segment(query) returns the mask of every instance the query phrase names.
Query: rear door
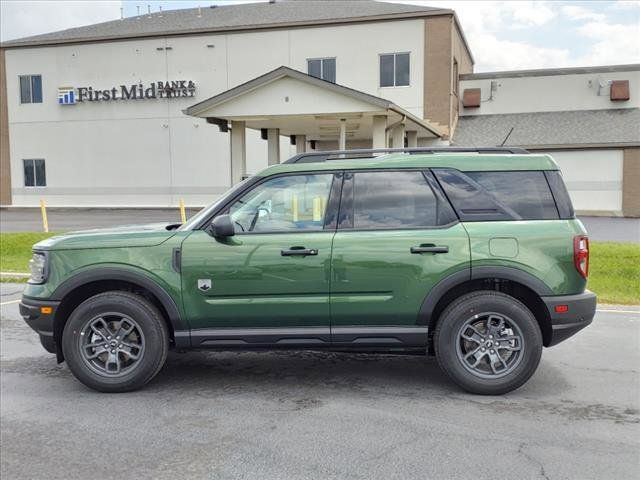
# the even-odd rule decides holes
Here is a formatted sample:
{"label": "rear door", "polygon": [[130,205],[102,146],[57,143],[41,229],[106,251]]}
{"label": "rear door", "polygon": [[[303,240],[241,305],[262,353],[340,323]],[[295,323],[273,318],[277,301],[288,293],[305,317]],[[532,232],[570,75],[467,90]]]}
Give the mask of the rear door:
{"label": "rear door", "polygon": [[470,268],[469,240],[465,230],[458,220],[430,172],[413,170],[379,170],[345,173],[338,229],[333,241],[331,294],[330,298],[332,343],[338,346],[423,346],[427,340],[427,322],[418,322],[418,313],[427,293],[442,279],[453,273]]}

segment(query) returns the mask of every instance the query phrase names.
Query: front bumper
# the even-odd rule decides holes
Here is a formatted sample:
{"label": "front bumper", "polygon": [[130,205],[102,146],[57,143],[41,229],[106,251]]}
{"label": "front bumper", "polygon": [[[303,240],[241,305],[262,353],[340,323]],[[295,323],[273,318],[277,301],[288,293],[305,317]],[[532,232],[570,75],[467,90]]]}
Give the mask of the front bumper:
{"label": "front bumper", "polygon": [[54,318],[60,302],[39,300],[23,296],[19,305],[20,314],[29,326],[40,335],[41,342],[46,349],[51,352],[52,345],[54,345]]}
{"label": "front bumper", "polygon": [[552,331],[551,338],[547,346],[553,346],[565,340],[590,324],[595,316],[597,299],[596,295],[592,292],[587,290],[581,294],[561,296],[554,296],[542,297],[542,299],[548,309]]}

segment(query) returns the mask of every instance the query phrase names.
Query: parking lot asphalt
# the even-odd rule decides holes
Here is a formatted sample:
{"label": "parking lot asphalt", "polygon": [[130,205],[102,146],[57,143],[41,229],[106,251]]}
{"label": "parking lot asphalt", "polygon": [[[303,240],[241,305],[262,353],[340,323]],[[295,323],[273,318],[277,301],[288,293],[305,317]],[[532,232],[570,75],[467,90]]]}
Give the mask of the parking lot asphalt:
{"label": "parking lot asphalt", "polygon": [[640,468],[640,318],[637,306],[599,311],[593,324],[568,341],[545,351],[538,371],[524,387],[505,396],[483,397],[463,393],[443,376],[434,359],[426,357],[309,352],[232,353],[199,352],[170,354],[164,369],[144,390],[125,394],[99,394],[88,389],[74,379],[65,364],[57,365],[54,356],[47,354],[18,314],[19,285],[2,284],[0,371],[1,388],[0,419],[1,425],[0,476],[4,479],[148,478],[271,479],[380,479],[396,478],[447,479],[636,479]]}
{"label": "parking lot asphalt", "polygon": [[[49,226],[51,231],[66,231],[97,228],[105,228],[123,225],[168,222],[180,222],[180,214],[178,208],[168,209],[125,209],[83,208],[79,209],[59,208],[49,208],[48,213]],[[640,243],[640,218],[602,217],[590,217],[580,217],[588,231],[591,239],[598,241],[631,242]],[[42,231],[42,223],[40,210],[35,208],[11,208],[0,210],[0,232],[15,232]],[[186,211],[187,217],[194,215],[199,209],[189,207]]]}

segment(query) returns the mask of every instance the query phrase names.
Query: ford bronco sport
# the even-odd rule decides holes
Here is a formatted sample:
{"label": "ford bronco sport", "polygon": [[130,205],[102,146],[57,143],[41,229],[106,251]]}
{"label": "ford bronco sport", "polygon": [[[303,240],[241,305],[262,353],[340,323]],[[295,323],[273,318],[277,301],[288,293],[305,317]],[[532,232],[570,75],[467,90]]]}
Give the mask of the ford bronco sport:
{"label": "ford bronco sport", "polygon": [[543,349],[561,342],[589,324],[595,314],[596,296],[586,289],[590,248],[583,224],[577,220],[557,165],[550,156],[517,149],[445,149],[355,151],[301,154],[243,181],[183,225],[156,225],[80,232],[50,238],[33,246],[32,275],[19,306],[22,316],[39,335],[44,348],[65,362],[78,379],[91,388],[106,392],[130,391],[146,384],[161,370],[169,349],[331,349],[343,351],[414,352],[433,354],[446,374],[463,389],[478,394],[503,394],[524,385],[537,368]]}

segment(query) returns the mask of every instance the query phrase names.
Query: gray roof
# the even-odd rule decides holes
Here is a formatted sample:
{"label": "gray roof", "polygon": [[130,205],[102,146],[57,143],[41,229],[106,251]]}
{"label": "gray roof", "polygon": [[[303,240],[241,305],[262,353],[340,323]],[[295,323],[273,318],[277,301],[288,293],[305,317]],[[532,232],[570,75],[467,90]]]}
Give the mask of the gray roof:
{"label": "gray roof", "polygon": [[[640,108],[628,108],[626,109],[585,110],[466,116],[460,116],[453,138],[453,145],[479,147],[500,145],[509,136],[504,145],[532,148],[544,148],[578,146],[603,146],[610,145],[623,146],[640,145]],[[509,134],[512,127],[513,131]]]}
{"label": "gray roof", "polygon": [[443,14],[453,14],[452,10],[411,5],[355,0],[292,0],[273,3],[243,4],[163,11],[132,17],[13,40],[3,43],[2,47],[12,47],[107,40],[112,39],[198,33],[334,23],[339,23]]}
{"label": "gray roof", "polygon": [[460,75],[460,80],[475,80],[484,79],[507,78],[532,77],[547,76],[585,74],[600,73],[625,72],[634,72],[640,70],[640,64],[628,64],[624,65],[595,66],[585,67],[551,68],[543,69],[521,70],[508,71],[486,72],[463,74]]}

